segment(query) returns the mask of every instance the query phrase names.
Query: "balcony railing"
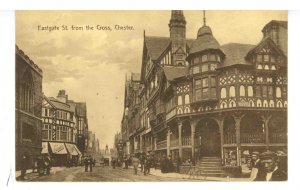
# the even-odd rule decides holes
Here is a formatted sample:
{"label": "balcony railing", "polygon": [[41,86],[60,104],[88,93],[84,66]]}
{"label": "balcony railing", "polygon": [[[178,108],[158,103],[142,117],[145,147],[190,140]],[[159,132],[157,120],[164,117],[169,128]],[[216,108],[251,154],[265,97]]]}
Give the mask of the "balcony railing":
{"label": "balcony railing", "polygon": [[241,134],[241,143],[251,143],[249,144],[256,143],[265,143],[265,134],[261,133],[263,134],[245,133],[247,134],[243,133],[245,134]]}
{"label": "balcony railing", "polygon": [[167,140],[165,140],[157,142],[157,149],[162,149],[167,147]]}
{"label": "balcony railing", "polygon": [[170,146],[173,147],[179,146],[179,140],[177,139],[172,140],[170,142]]}
{"label": "balcony railing", "polygon": [[269,139],[270,143],[287,143],[287,134],[285,133],[272,133],[269,135]]}
{"label": "balcony railing", "polygon": [[191,137],[187,136],[188,137],[182,137],[182,146],[187,146],[191,145]]}
{"label": "balcony railing", "polygon": [[224,134],[224,143],[227,144],[235,144],[236,142],[236,134]]}

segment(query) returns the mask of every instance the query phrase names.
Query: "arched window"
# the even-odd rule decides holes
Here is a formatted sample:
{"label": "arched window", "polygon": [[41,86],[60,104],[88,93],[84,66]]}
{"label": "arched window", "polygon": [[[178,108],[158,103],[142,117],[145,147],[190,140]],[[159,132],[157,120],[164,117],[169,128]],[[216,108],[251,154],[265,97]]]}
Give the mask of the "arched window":
{"label": "arched window", "polygon": [[226,88],[222,88],[221,91],[221,98],[226,98],[227,97]]}
{"label": "arched window", "polygon": [[284,107],[287,107],[287,101],[284,101]]}
{"label": "arched window", "polygon": [[34,96],[33,85],[33,81],[31,73],[29,69],[24,73],[24,74],[22,78],[22,82],[20,86],[20,93],[19,91],[20,97],[20,109],[28,112],[33,113]]}
{"label": "arched window", "polygon": [[244,98],[245,94],[245,88],[242,84],[240,87],[240,96],[243,96]]}
{"label": "arched window", "polygon": [[178,105],[182,105],[182,96],[178,96]]}
{"label": "arched window", "polygon": [[183,112],[181,108],[178,109],[178,114],[182,114]]}
{"label": "arched window", "polygon": [[276,87],[276,96],[277,98],[281,98],[281,88],[280,87]]}
{"label": "arched window", "polygon": [[249,101],[250,107],[254,107],[254,102],[251,100]]}
{"label": "arched window", "polygon": [[185,97],[185,104],[190,104],[190,98],[189,94],[186,94]]}
{"label": "arched window", "polygon": [[220,107],[221,108],[227,108],[227,104],[224,102],[223,102]]}
{"label": "arched window", "polygon": [[274,101],[272,100],[270,100],[270,104],[269,102],[270,107],[274,107]]}
{"label": "arched window", "polygon": [[276,70],[276,66],[274,65],[272,65],[271,68],[271,70]]}
{"label": "arched window", "polygon": [[262,103],[260,99],[258,99],[257,102],[257,107],[261,107],[262,105]]}
{"label": "arched window", "polygon": [[249,97],[253,97],[253,87],[252,86],[248,86],[248,95]]}
{"label": "arched window", "polygon": [[186,113],[190,113],[190,108],[188,107],[186,107],[184,112]]}
{"label": "arched window", "polygon": [[235,97],[235,87],[234,86],[230,86],[229,93],[229,97]]}
{"label": "arched window", "polygon": [[277,107],[281,108],[282,106],[282,102],[280,101],[278,101],[276,107]]}
{"label": "arched window", "polygon": [[231,101],[229,104],[230,109],[232,107],[236,107],[236,105],[235,101]]}
{"label": "arched window", "polygon": [[267,100],[264,100],[263,105],[263,107],[268,107],[268,103]]}
{"label": "arched window", "polygon": [[269,65],[265,65],[264,69],[267,70],[269,70]]}
{"label": "arched window", "polygon": [[258,64],[257,69],[262,69],[262,65],[260,64]]}

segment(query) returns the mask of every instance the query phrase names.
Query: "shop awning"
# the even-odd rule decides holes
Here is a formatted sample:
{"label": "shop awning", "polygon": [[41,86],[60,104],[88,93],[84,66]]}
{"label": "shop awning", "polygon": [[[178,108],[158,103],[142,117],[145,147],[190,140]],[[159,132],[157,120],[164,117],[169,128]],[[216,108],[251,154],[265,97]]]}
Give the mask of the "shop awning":
{"label": "shop awning", "polygon": [[79,155],[83,155],[82,154],[76,145],[75,144],[75,148]]}
{"label": "shop awning", "polygon": [[66,143],[65,144],[70,155],[77,156],[78,154],[78,153],[76,149],[74,144]]}
{"label": "shop awning", "polygon": [[53,154],[66,154],[68,153],[66,148],[64,144],[65,143],[59,143],[49,142],[50,144],[51,149]]}
{"label": "shop awning", "polygon": [[48,146],[48,142],[42,142],[42,149],[41,154],[48,154],[49,153]]}

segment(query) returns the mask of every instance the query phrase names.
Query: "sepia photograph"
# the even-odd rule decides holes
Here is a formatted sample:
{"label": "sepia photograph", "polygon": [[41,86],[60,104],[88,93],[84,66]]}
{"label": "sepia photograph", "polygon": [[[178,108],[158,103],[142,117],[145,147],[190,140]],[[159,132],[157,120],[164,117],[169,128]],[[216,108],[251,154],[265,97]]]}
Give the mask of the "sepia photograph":
{"label": "sepia photograph", "polygon": [[20,182],[190,182],[224,181],[228,182],[277,181],[288,181],[288,10],[114,10],[78,10],[26,11],[16,10],[15,15],[15,172],[15,181]]}

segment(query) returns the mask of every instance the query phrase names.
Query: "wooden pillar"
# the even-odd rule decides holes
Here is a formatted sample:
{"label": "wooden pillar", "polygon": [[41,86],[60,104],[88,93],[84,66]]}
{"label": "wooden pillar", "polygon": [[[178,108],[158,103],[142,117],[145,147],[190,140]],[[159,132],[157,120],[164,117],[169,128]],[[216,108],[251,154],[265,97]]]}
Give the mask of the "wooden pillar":
{"label": "wooden pillar", "polygon": [[195,131],[196,123],[195,122],[191,122],[191,142],[192,154],[192,158],[195,163]]}
{"label": "wooden pillar", "polygon": [[178,138],[179,138],[178,141],[179,145],[178,143],[179,151],[179,157],[182,158],[182,122],[179,122],[178,125],[178,135],[179,133]]}
{"label": "wooden pillar", "polygon": [[264,116],[263,119],[263,123],[265,131],[265,141],[267,149],[268,151],[269,149],[269,143],[270,145],[269,140],[269,121],[271,117],[271,115],[267,115],[269,116]]}
{"label": "wooden pillar", "polygon": [[220,134],[220,143],[221,151],[220,149],[221,153],[221,156],[222,164],[224,164],[224,154],[223,150],[224,138],[223,128],[224,122],[224,118],[219,118],[218,121],[219,128]]}
{"label": "wooden pillar", "polygon": [[171,155],[170,154],[170,129],[167,129],[167,156]]}
{"label": "wooden pillar", "polygon": [[241,117],[234,117],[236,130],[236,135],[237,151],[237,166],[241,166],[241,150],[240,135],[240,125]]}

